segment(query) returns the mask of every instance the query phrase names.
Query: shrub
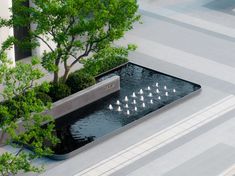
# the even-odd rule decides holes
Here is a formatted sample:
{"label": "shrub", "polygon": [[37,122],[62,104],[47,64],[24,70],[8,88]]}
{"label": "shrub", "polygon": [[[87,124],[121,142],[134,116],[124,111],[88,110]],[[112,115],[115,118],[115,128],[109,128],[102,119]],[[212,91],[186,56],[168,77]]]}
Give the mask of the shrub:
{"label": "shrub", "polygon": [[125,63],[128,62],[128,59],[123,57],[106,57],[108,58],[98,59],[88,59],[84,64],[84,71],[94,76],[96,76],[116,67]]}
{"label": "shrub", "polygon": [[14,117],[12,118],[16,119],[20,117],[25,114],[25,112],[21,102],[21,98],[19,95],[18,97],[14,97],[13,99],[5,101],[1,103],[3,106],[7,108],[10,113],[10,114],[14,114]]}
{"label": "shrub", "polygon": [[35,92],[38,93],[38,92],[47,93],[50,91],[51,84],[47,82],[43,82],[43,83],[36,87],[34,87]]}
{"label": "shrub", "polygon": [[53,103],[54,102],[70,95],[71,95],[71,90],[66,84],[62,83],[54,84],[52,83],[48,94],[52,99]]}
{"label": "shrub", "polygon": [[71,92],[74,93],[75,93],[86,88],[91,86],[95,84],[96,83],[95,78],[91,75],[85,72],[83,71],[85,70],[79,70],[75,72],[70,74],[66,82],[67,85],[71,88]]}
{"label": "shrub", "polygon": [[47,104],[52,102],[52,98],[47,94],[42,92],[37,92],[36,95],[37,98],[41,100],[44,104],[44,105],[48,105]]}

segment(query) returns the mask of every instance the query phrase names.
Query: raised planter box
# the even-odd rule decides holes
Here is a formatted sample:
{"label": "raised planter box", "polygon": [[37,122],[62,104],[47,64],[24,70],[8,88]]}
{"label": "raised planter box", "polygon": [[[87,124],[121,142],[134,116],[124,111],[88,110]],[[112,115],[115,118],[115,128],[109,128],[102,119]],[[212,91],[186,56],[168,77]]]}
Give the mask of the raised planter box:
{"label": "raised planter box", "polygon": [[119,76],[114,76],[110,78],[109,78],[98,83],[88,88],[71,95],[54,103],[51,109],[45,112],[45,114],[51,115],[56,119],[77,109],[87,105],[96,101],[113,93],[120,90],[120,80]]}
{"label": "raised planter box", "polygon": [[[53,103],[52,108],[46,111],[44,114],[50,115],[55,119],[56,119],[77,109],[87,105],[107,96],[120,90],[120,77],[118,76],[114,76],[110,78],[109,78],[98,83],[81,91],[78,92],[58,101]],[[24,123],[20,120],[19,119],[18,126],[18,131],[20,132],[24,131],[23,124]],[[0,146],[1,146],[5,144],[7,139],[9,139],[9,138],[6,134],[0,144]],[[0,136],[2,135],[2,131],[0,129]]]}

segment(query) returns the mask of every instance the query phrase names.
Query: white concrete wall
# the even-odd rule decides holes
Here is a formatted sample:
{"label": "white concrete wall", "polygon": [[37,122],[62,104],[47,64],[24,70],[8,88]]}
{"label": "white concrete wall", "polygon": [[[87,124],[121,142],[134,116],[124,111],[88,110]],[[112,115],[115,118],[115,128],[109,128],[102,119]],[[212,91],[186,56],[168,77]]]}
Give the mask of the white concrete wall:
{"label": "white concrete wall", "polygon": [[[9,18],[11,14],[9,10],[9,9],[12,5],[12,0],[0,0],[0,17],[5,19]],[[0,48],[2,43],[2,42],[6,40],[8,36],[12,36],[14,35],[12,27],[11,29],[7,28],[0,28]],[[39,41],[40,45],[40,46],[34,49],[33,48],[32,55],[38,56],[38,57],[42,56],[43,52],[45,51],[49,51],[49,48],[41,41]],[[7,52],[8,56],[13,62],[15,65],[15,56],[14,47],[13,47],[8,51]],[[34,29],[35,27],[35,25],[33,24],[31,24],[31,29]],[[31,1],[30,4],[31,6],[35,6],[34,5]],[[52,46],[54,45],[53,42],[51,42]]]}
{"label": "white concrete wall", "polygon": [[[48,45],[44,44],[41,40],[38,40],[40,44],[40,46],[34,49],[33,48],[32,55],[40,57],[41,55],[42,57],[43,52],[46,51],[50,51],[50,49],[46,46]],[[55,44],[51,41],[50,42],[50,46],[53,48],[55,48]],[[36,27],[35,24],[31,24],[31,28],[33,31]],[[33,1],[30,1],[30,5],[31,7],[35,7],[35,5],[31,2]]]}
{"label": "white concrete wall", "polygon": [[[0,0],[0,16],[1,18],[5,18],[5,19],[9,18],[11,14],[9,10],[9,9],[12,5],[12,1],[10,0]],[[13,34],[13,29],[11,28],[12,29],[6,28],[0,28],[0,48],[2,43],[2,42],[6,40],[8,36],[12,36]],[[9,58],[14,62],[15,62],[14,47],[7,52]]]}

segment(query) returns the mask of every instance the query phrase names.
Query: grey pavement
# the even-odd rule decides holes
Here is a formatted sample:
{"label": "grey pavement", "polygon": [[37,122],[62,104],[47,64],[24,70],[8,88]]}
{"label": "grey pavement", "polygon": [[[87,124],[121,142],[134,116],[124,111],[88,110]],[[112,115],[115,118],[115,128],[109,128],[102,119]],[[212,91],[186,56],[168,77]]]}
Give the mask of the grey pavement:
{"label": "grey pavement", "polygon": [[[150,114],[148,120],[134,126],[77,155],[67,160],[58,162],[47,159],[40,160],[35,163],[45,163],[47,170],[40,176],[72,176],[87,168],[152,135],[170,126],[231,94],[235,95],[235,60],[234,56],[235,50],[235,39],[232,32],[235,31],[235,17],[231,8],[218,9],[218,1],[208,0],[139,0],[143,24],[136,24],[134,29],[126,35],[124,40],[120,40],[119,44],[125,44],[129,42],[136,43],[139,47],[136,52],[130,54],[131,61],[156,70],[188,80],[198,83],[202,85],[202,92],[176,104],[173,104],[159,111]],[[218,118],[161,148],[118,170],[110,175],[117,176],[215,176],[221,174],[235,163],[235,108],[233,110],[223,115]],[[225,3],[230,3],[235,6],[234,0],[226,0]],[[193,19],[192,23],[188,24],[187,19]],[[169,14],[168,12],[178,12]]]}
{"label": "grey pavement", "polygon": [[118,176],[116,175],[140,176],[144,174],[150,176],[157,175],[161,175],[188,176],[188,173],[192,173],[189,175],[198,176],[213,176],[218,175],[224,171],[222,170],[227,170],[230,166],[234,165],[234,154],[235,150],[233,137],[234,139],[233,131],[235,130],[233,126],[234,120],[234,110],[221,118],[203,127],[184,137],[179,140],[172,143],[163,149],[155,152],[139,161],[124,169],[117,172],[112,175]]}

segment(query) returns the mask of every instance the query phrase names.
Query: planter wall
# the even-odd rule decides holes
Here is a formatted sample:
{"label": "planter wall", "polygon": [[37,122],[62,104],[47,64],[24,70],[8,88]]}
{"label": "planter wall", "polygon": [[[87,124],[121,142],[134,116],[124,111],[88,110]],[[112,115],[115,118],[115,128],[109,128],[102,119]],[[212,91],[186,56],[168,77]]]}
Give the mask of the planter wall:
{"label": "planter wall", "polygon": [[88,88],[71,95],[54,103],[53,104],[52,108],[46,112],[45,113],[49,115],[51,115],[56,119],[71,112],[76,110],[77,109],[87,105],[96,101],[117,91],[120,90],[120,77],[118,76],[114,76],[112,77],[107,79],[92,86]]}
{"label": "planter wall", "polygon": [[[96,101],[111,94],[120,90],[120,77],[118,76],[114,76],[110,78],[109,78],[94,85],[76,93],[69,96],[54,103],[53,104],[51,109],[43,113],[49,115],[50,115],[55,119],[56,119],[77,109],[87,105]],[[18,131],[20,132],[24,131],[23,124],[24,123],[20,120],[19,119],[18,126]],[[9,136],[5,135],[4,138],[0,144],[0,146],[4,145]],[[2,135],[2,131],[0,129],[0,136]]]}

